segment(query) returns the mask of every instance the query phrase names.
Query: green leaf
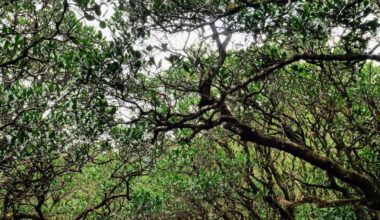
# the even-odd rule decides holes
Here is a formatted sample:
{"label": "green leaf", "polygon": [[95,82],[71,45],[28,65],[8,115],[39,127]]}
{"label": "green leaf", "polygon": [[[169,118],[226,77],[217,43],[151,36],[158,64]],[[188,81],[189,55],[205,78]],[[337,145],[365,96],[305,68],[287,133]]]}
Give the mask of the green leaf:
{"label": "green leaf", "polygon": [[94,7],[95,14],[98,16],[102,15],[101,14],[101,6],[96,4]]}
{"label": "green leaf", "polygon": [[105,27],[106,29],[106,22],[104,21],[100,21],[99,24],[100,28],[104,29]]}
{"label": "green leaf", "polygon": [[90,0],[75,0],[78,4],[80,6],[84,7],[88,5],[89,1]]}
{"label": "green leaf", "polygon": [[159,9],[162,4],[162,0],[154,0],[154,4],[153,5],[154,9]]}
{"label": "green leaf", "polygon": [[185,63],[184,62],[183,67],[186,72],[190,72],[189,66]]}

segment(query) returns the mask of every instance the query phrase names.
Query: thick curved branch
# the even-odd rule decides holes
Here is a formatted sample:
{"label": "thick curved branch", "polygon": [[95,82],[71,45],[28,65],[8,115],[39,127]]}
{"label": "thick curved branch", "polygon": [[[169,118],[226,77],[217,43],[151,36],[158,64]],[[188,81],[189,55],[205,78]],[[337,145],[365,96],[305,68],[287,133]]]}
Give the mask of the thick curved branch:
{"label": "thick curved branch", "polygon": [[307,162],[331,174],[335,177],[351,185],[359,188],[365,195],[367,206],[375,210],[380,210],[380,192],[378,188],[369,177],[355,171],[348,170],[336,162],[313,151],[309,148],[300,144],[287,141],[275,136],[268,136],[240,122],[231,115],[222,115],[221,120],[227,123],[225,128],[240,136],[241,140],[247,141],[286,152]]}
{"label": "thick curved branch", "polygon": [[363,199],[349,199],[329,200],[322,200],[318,198],[314,197],[309,197],[293,201],[289,201],[285,199],[279,198],[279,203],[285,206],[294,207],[299,206],[305,204],[315,204],[320,208],[324,208],[342,206],[361,204],[363,201]]}

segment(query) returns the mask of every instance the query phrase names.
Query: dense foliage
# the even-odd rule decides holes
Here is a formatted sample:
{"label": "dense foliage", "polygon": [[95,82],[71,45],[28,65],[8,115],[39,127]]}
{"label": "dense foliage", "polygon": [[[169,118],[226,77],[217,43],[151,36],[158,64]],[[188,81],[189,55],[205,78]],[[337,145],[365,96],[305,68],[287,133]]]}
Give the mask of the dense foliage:
{"label": "dense foliage", "polygon": [[0,218],[5,219],[369,219],[380,219],[380,71],[378,50],[380,2],[376,0],[157,0],[105,1],[85,0],[9,0],[0,2]]}

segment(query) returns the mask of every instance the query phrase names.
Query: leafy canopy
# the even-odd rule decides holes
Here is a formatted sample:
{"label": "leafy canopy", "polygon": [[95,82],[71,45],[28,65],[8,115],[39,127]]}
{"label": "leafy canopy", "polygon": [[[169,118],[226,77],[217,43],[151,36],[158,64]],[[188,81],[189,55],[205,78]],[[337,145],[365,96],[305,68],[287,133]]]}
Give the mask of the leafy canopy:
{"label": "leafy canopy", "polygon": [[151,1],[38,0],[34,1],[3,1],[0,5],[0,200],[2,219],[51,219],[58,218],[81,219],[215,219],[377,219],[380,215],[380,78],[378,43],[380,4],[374,0],[346,1],[268,0],[155,0]]}

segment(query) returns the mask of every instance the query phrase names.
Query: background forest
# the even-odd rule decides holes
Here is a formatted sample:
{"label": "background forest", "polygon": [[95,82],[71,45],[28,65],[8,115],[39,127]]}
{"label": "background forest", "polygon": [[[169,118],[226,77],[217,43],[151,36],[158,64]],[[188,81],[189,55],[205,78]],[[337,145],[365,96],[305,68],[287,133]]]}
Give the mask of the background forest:
{"label": "background forest", "polygon": [[341,219],[380,220],[380,67],[379,0],[56,0],[1,0],[0,5],[0,218],[5,220],[16,219],[224,219]]}

